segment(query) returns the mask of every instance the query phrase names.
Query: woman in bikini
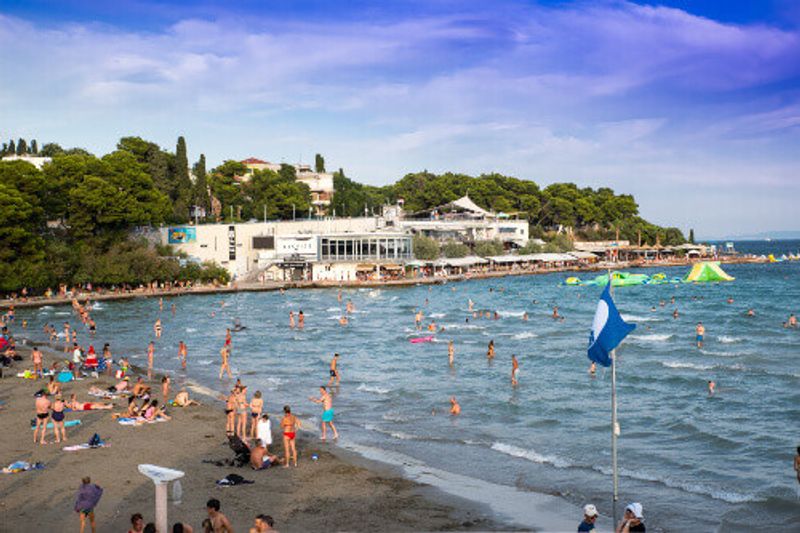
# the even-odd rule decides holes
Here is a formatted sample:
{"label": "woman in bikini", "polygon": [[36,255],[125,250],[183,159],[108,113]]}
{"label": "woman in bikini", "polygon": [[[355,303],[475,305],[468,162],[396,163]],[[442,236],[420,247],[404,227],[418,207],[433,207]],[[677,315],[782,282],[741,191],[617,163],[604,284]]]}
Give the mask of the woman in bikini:
{"label": "woman in bikini", "polygon": [[244,440],[247,438],[247,422],[248,414],[247,387],[243,385],[239,390],[236,402],[237,423],[236,432],[237,435]]}
{"label": "woman in bikini", "polygon": [[263,407],[263,402],[261,390],[256,392],[250,404],[251,426],[251,438],[256,439],[257,437],[257,429],[258,421],[261,415]]}
{"label": "woman in bikini", "polygon": [[289,468],[290,459],[293,459],[293,463],[296,468],[297,464],[296,437],[297,430],[301,427],[300,422],[291,412],[291,408],[287,405],[283,407],[284,412],[284,416],[281,422],[281,426],[283,433],[283,442],[285,458],[284,466]]}
{"label": "woman in bikini", "polygon": [[226,399],[226,405],[225,409],[226,419],[226,435],[231,436],[234,434],[235,428],[235,412],[234,414],[236,403],[236,389],[233,389]]}
{"label": "woman in bikini", "polygon": [[56,397],[56,398],[53,404],[51,417],[53,421],[56,443],[61,442],[62,438],[65,442],[67,439],[65,432],[64,420],[65,416],[64,412],[65,408],[65,405],[60,395]]}

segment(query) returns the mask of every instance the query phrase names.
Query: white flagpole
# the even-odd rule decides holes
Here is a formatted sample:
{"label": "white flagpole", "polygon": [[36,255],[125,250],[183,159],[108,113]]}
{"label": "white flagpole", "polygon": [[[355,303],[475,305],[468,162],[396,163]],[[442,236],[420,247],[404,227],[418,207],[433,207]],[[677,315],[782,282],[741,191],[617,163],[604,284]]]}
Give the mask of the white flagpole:
{"label": "white flagpole", "polygon": [[[611,351],[612,368],[611,375],[611,395],[612,411],[611,415],[612,435],[611,443],[612,465],[613,490],[612,511],[612,527],[616,529],[617,521],[618,483],[617,458],[617,437],[619,432],[617,418],[616,376],[616,349]],[[613,298],[613,280],[610,268],[608,274],[610,286],[610,293]]]}

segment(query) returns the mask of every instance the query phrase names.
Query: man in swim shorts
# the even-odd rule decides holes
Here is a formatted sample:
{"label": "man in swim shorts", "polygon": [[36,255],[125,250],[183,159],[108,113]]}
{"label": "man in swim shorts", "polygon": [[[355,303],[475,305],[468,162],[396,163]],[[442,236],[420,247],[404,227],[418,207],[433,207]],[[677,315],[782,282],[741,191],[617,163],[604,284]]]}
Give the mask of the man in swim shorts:
{"label": "man in swim shorts", "polygon": [[250,455],[250,461],[251,467],[255,470],[262,470],[274,465],[280,464],[280,459],[275,455],[268,454],[267,448],[263,444],[263,443],[260,439],[255,441],[255,444],[251,450]]}
{"label": "man in swim shorts", "polygon": [[330,427],[334,435],[334,439],[338,439],[338,433],[333,422],[334,412],[332,405],[332,398],[325,386],[320,386],[320,390],[321,396],[318,398],[309,398],[314,402],[323,404],[324,410],[322,416],[322,435],[321,439],[326,441],[326,424],[330,425]]}
{"label": "man in swim shorts", "polygon": [[51,404],[50,400],[43,394],[38,394],[35,401],[36,422],[36,426],[34,430],[33,441],[36,444],[37,434],[41,426],[40,444],[42,445],[46,444],[45,437]]}
{"label": "man in swim shorts", "polygon": [[696,329],[696,344],[698,348],[703,348],[703,343],[705,331],[705,327],[703,326],[702,322],[698,322]]}
{"label": "man in swim shorts", "polygon": [[340,381],[340,375],[338,369],[338,362],[339,354],[335,353],[331,361],[330,366],[330,377],[329,381],[328,386],[332,386],[336,381],[336,385],[339,385]]}

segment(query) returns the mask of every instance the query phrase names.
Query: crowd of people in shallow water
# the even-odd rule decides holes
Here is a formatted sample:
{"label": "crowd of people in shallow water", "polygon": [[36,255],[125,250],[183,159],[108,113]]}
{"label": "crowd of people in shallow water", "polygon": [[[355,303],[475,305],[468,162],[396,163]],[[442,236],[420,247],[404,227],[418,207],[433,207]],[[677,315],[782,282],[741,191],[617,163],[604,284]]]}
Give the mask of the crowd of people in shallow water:
{"label": "crowd of people in shallow water", "polygon": [[[127,400],[124,409],[111,413],[112,418],[144,423],[170,419],[166,407],[186,407],[197,404],[184,387],[172,397],[170,375],[160,376],[160,391],[155,392],[152,385],[155,355],[155,342],[161,339],[164,328],[160,315],[153,324],[154,339],[147,346],[147,382],[143,375],[132,379],[130,362],[124,357],[114,360],[109,343],[104,343],[101,354],[97,354],[93,344],[98,327],[91,315],[92,305],[73,299],[72,306],[83,327],[82,333],[65,321],[61,335],[52,324],[43,325],[43,333],[56,345],[60,335],[64,352],[72,357],[63,361],[56,360],[45,370],[42,351],[35,345],[31,351],[31,379],[48,378],[48,384],[37,392],[34,403],[34,443],[47,444],[46,435],[50,421],[55,443],[66,442],[65,413],[69,411],[115,410],[114,400]],[[247,386],[238,378],[225,397],[225,429],[227,437],[239,439],[247,449],[250,467],[257,471],[280,465],[286,468],[298,466],[297,433],[303,426],[288,404],[283,407],[279,426],[282,448],[282,457],[269,451],[273,441],[272,421],[266,409],[264,396],[259,389],[249,398]],[[341,383],[340,356],[337,352],[330,360],[328,380],[309,401],[322,405],[321,440],[327,440],[329,429],[334,441],[340,436],[334,422],[333,402]],[[116,383],[106,389],[91,387],[88,392],[94,399],[111,401],[80,401],[74,393],[65,401],[61,381],[99,373],[115,376]],[[86,477],[79,490],[75,511],[80,514],[82,532],[87,522],[95,529],[93,510],[103,491]],[[21,361],[9,328],[16,320],[13,305],[2,317],[1,349],[3,367]],[[233,379],[230,363],[233,350],[233,333],[246,329],[237,318],[232,329],[227,327],[220,353],[219,379]],[[615,528],[616,533],[645,531],[643,506],[635,501],[626,507],[622,521]],[[207,503],[207,516],[202,531],[230,531],[230,522],[220,510],[220,501],[213,499]],[[425,315],[421,308],[414,311],[414,326],[417,331],[438,334],[446,333],[445,328],[432,320],[425,326]],[[502,316],[495,310],[477,309],[470,298],[466,320],[499,320]],[[578,531],[593,531],[598,515],[595,505],[586,504]],[[305,329],[306,319],[302,309],[289,311],[289,329]],[[254,519],[253,532],[269,531],[275,526],[271,516],[261,514]],[[513,388],[519,385],[520,364],[516,354],[510,354],[510,383]],[[156,531],[153,524],[145,524],[141,514],[131,516],[131,532]],[[176,348],[182,371],[187,369],[189,356],[186,344],[181,340]],[[704,347],[706,328],[701,321],[694,326],[696,348]],[[356,306],[348,299],[338,323],[346,327]],[[463,410],[456,397],[451,395],[449,414],[458,417]],[[447,344],[448,365],[456,365],[455,343],[450,339]],[[486,357],[490,361],[498,356],[493,338],[487,345]],[[783,327],[798,328],[795,314],[790,314]],[[800,483],[800,446],[793,466]],[[178,523],[173,526],[173,531],[192,531],[191,525]],[[553,305],[551,319],[561,321],[567,320]],[[717,384],[708,379],[708,395],[716,394]],[[755,311],[750,307],[743,315],[748,318],[755,317]],[[158,298],[159,311],[164,312],[164,299]],[[680,317],[677,306],[671,314],[675,321]],[[592,362],[588,373],[595,376],[596,366]],[[523,312],[519,318],[527,322],[529,313]],[[177,306],[172,302],[170,310],[174,317]],[[344,302],[341,289],[337,295],[339,303]],[[20,327],[25,331],[29,325],[23,319]],[[665,308],[667,301],[661,300],[658,305]],[[725,301],[733,305],[733,297]],[[674,296],[668,302],[675,305]]]}

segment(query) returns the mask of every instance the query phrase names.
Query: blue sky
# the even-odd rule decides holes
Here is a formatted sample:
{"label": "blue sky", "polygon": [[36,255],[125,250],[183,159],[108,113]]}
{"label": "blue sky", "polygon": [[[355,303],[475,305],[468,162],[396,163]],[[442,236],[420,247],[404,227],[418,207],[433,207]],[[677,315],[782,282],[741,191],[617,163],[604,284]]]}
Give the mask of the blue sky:
{"label": "blue sky", "polygon": [[366,183],[385,184],[413,171],[502,172],[546,184],[568,180],[583,186],[606,186],[635,195],[646,218],[706,236],[800,229],[797,205],[800,189],[800,2],[683,0],[627,2],[542,1],[269,2],[31,1],[6,0],[0,7],[0,139],[24,137],[107,153],[121,135],[139,135],[172,148],[178,135],[185,135],[192,159],[205,152],[210,163],[253,156],[275,161],[311,161],[315,152],[324,153],[329,167],[344,167],[348,175]]}

